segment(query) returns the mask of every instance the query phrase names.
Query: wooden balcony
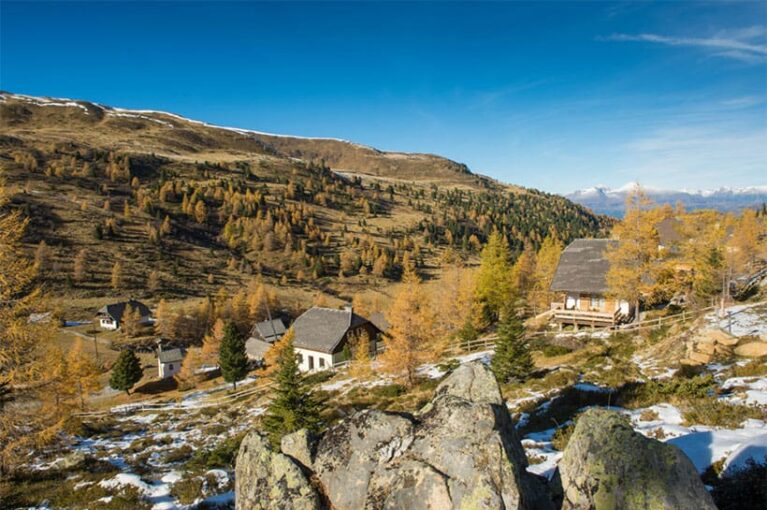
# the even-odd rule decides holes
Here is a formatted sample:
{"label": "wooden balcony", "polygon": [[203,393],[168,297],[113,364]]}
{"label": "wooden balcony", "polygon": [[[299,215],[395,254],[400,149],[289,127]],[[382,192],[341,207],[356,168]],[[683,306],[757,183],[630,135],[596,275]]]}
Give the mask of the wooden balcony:
{"label": "wooden balcony", "polygon": [[613,312],[586,311],[571,309],[565,309],[562,307],[554,310],[552,316],[553,321],[562,325],[573,325],[577,327],[583,326],[596,328],[599,327],[613,327],[618,323],[621,317],[620,309]]}

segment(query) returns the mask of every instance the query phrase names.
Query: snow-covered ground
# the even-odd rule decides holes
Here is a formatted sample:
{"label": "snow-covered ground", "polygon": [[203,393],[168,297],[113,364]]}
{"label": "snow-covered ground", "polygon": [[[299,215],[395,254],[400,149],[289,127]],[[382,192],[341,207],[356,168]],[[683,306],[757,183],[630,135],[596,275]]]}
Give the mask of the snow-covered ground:
{"label": "snow-covered ground", "polygon": [[723,317],[718,311],[710,313],[706,316],[706,320],[711,326],[716,327],[728,332],[737,337],[750,336],[758,336],[767,335],[767,305],[760,303],[755,304],[748,304],[729,307],[725,310],[725,314]]}

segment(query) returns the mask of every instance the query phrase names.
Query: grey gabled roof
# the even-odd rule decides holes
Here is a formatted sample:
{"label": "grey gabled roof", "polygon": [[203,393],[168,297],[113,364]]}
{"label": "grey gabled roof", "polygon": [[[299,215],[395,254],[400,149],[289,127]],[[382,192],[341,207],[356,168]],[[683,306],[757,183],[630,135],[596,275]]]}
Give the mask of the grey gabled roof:
{"label": "grey gabled roof", "polygon": [[387,319],[384,313],[380,312],[375,312],[370,315],[370,322],[380,330],[380,331],[385,333],[390,328],[390,324]]}
{"label": "grey gabled roof", "polygon": [[175,348],[176,349],[165,350],[158,353],[158,358],[161,363],[169,363],[178,362],[183,361],[184,355],[181,349]]}
{"label": "grey gabled roof", "polygon": [[258,360],[263,359],[267,351],[271,348],[273,344],[269,342],[263,341],[255,337],[250,337],[246,342],[245,346],[246,354],[249,358]]}
{"label": "grey gabled roof", "polygon": [[105,315],[110,317],[116,321],[120,322],[128,304],[134,309],[138,309],[140,311],[142,318],[150,316],[150,311],[147,306],[139,301],[134,300],[130,300],[126,302],[120,302],[107,305],[98,310],[98,315]]}
{"label": "grey gabled roof", "polygon": [[665,247],[670,247],[680,242],[683,237],[680,231],[683,222],[675,218],[666,218],[654,226],[658,234],[659,244]]}
{"label": "grey gabled roof", "polygon": [[293,324],[294,334],[294,347],[326,353],[332,353],[336,352],[348,330],[369,322],[349,309],[340,310],[320,307],[313,307],[297,318]]}
{"label": "grey gabled roof", "polygon": [[606,249],[617,241],[606,239],[576,239],[566,247],[562,254],[550,287],[551,291],[560,292],[581,292],[591,294],[603,294],[607,292],[606,274],[609,268],[609,262],[606,257]]}
{"label": "grey gabled roof", "polygon": [[269,321],[264,321],[256,323],[251,330],[250,336],[268,342],[272,343],[279,339],[286,331],[285,325],[280,318]]}

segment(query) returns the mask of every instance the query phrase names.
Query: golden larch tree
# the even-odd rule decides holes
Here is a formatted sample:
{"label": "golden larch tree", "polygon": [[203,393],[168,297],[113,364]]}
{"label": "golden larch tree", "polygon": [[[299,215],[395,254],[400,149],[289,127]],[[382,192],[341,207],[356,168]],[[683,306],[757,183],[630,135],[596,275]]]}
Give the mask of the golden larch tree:
{"label": "golden larch tree", "polygon": [[639,303],[642,296],[651,294],[653,290],[655,263],[659,255],[659,238],[656,228],[659,218],[658,210],[653,208],[651,202],[641,187],[637,186],[626,197],[626,210],[624,218],[613,228],[612,235],[616,242],[609,246],[606,255],[610,265],[607,274],[608,296],[615,299],[624,299],[633,304],[635,309],[635,319],[639,320]]}
{"label": "golden larch tree", "polygon": [[390,325],[389,336],[384,353],[380,358],[383,370],[393,374],[404,374],[408,385],[412,386],[415,382],[417,368],[424,363],[435,359],[439,356],[436,347],[434,327],[435,318],[430,301],[418,277],[411,271],[407,271],[403,277],[403,281],[390,308],[387,313],[387,319]]}
{"label": "golden larch tree", "polygon": [[42,406],[42,399],[50,382],[50,367],[47,362],[53,347],[55,328],[54,321],[31,323],[27,320],[30,313],[44,310],[45,305],[40,290],[34,284],[36,270],[33,263],[23,257],[22,238],[28,223],[19,212],[7,209],[8,198],[4,183],[0,177],[0,340],[0,420],[0,475],[14,466],[20,458],[28,452],[30,447],[53,438],[64,417],[58,409]]}

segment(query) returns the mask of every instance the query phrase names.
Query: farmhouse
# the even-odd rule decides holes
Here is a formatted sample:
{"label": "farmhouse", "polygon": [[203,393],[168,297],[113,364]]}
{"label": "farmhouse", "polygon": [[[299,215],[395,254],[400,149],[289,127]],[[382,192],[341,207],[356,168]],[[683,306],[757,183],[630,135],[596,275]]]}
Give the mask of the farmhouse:
{"label": "farmhouse", "polygon": [[343,309],[335,309],[319,307],[313,307],[297,318],[293,325],[295,337],[294,342],[294,347],[299,359],[299,368],[306,372],[329,369],[334,367],[348,360],[348,349],[345,349],[350,339],[365,332],[370,342],[370,350],[374,348],[380,330],[368,320],[353,312],[352,307],[348,306]]}
{"label": "farmhouse", "polygon": [[249,337],[246,341],[246,353],[249,359],[256,361],[264,360],[264,356],[268,349],[285,334],[286,330],[285,326],[281,319],[274,319],[256,323],[251,330]]}
{"label": "farmhouse", "polygon": [[144,304],[135,300],[127,301],[106,305],[98,310],[96,317],[102,329],[115,330],[119,328],[124,315],[128,306],[133,310],[139,310],[141,318],[140,322],[145,324],[148,323],[151,315],[149,308]]}
{"label": "farmhouse", "polygon": [[559,294],[559,299],[552,303],[552,320],[561,326],[566,325],[600,327],[609,327],[632,318],[633,309],[627,300],[606,297],[608,289],[606,277],[609,267],[609,262],[606,257],[606,248],[617,241],[605,239],[577,239],[564,249],[550,287],[551,291]]}
{"label": "farmhouse", "polygon": [[184,352],[178,348],[167,350],[163,350],[161,343],[158,343],[157,357],[158,361],[158,377],[161,379],[172,377],[180,371],[184,356]]}

